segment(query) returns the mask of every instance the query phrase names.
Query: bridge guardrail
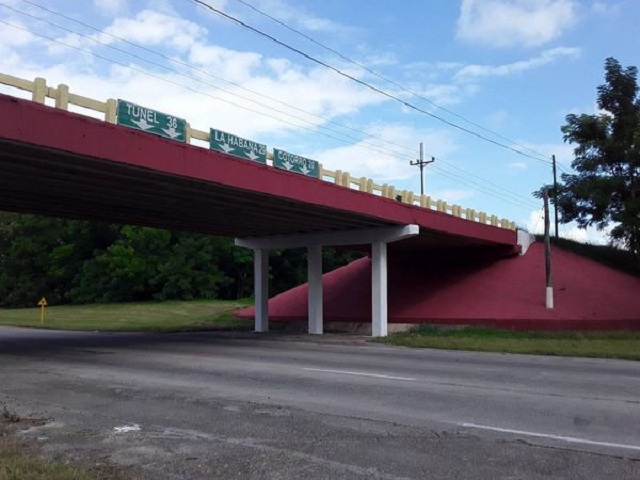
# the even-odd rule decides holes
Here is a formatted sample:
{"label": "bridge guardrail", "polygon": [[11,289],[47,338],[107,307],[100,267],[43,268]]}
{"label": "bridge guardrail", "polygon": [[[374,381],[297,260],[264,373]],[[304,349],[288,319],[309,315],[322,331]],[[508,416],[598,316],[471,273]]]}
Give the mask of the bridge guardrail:
{"label": "bridge guardrail", "polygon": [[[397,200],[407,204],[441,212],[457,217],[515,231],[516,227],[515,222],[469,208],[464,208],[455,204],[449,204],[445,201],[432,198],[426,195],[416,195],[413,191],[395,189],[392,185],[375,183],[372,179],[364,177],[352,177],[348,172],[339,170],[333,171],[326,169],[320,164],[320,180],[332,182],[338,186],[357,190],[381,197]],[[117,101],[113,99],[101,101],[71,93],[68,86],[64,84],[60,84],[56,87],[47,86],[47,80],[39,76],[32,81],[5,74],[0,73],[0,83],[32,93],[32,101],[45,105],[47,97],[54,100],[54,107],[64,110],[68,110],[70,105],[74,105],[104,114],[104,122],[116,124]],[[210,139],[210,132],[194,129],[187,122],[187,143],[197,140],[209,143]],[[267,153],[268,165],[273,166],[273,154]]]}

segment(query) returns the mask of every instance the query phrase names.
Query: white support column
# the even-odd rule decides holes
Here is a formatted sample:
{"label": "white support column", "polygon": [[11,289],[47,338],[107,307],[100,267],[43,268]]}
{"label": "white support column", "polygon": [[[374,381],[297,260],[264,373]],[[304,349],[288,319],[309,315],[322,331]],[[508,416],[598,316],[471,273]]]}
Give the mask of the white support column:
{"label": "white support column", "polygon": [[262,237],[236,238],[235,245],[254,249],[255,267],[256,332],[268,332],[268,250],[307,247],[309,256],[308,272],[309,286],[309,334],[323,334],[322,267],[322,246],[372,244],[372,336],[386,336],[388,332],[387,267],[387,244],[420,235],[420,227],[415,224],[397,225],[397,226],[312,233],[291,234]]}
{"label": "white support column", "polygon": [[387,317],[388,313],[387,306],[387,246],[386,242],[374,242],[372,245],[372,336],[377,337],[382,337],[387,336]]}
{"label": "white support column", "polygon": [[322,248],[320,245],[308,246],[308,332],[311,334],[323,334],[323,303],[322,268]]}
{"label": "white support column", "polygon": [[265,249],[254,249],[254,283],[255,305],[255,332],[267,332],[269,327],[268,316],[268,298],[269,294],[268,281],[268,273],[269,267],[268,263],[269,255],[269,251]]}

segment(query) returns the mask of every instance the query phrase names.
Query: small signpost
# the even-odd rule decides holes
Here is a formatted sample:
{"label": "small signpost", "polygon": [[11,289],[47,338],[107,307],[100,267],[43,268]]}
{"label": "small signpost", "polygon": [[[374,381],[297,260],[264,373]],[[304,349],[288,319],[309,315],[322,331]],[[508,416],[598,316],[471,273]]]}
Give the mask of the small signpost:
{"label": "small signpost", "polygon": [[46,298],[44,297],[43,296],[37,304],[37,305],[41,307],[41,321],[42,325],[44,323],[45,315],[45,308],[48,304]]}
{"label": "small signpost", "polygon": [[266,145],[242,138],[226,132],[212,128],[210,131],[210,149],[241,158],[250,160],[265,164],[267,160],[267,149]]}
{"label": "small signpost", "polygon": [[281,150],[274,148],[273,153],[275,167],[297,173],[312,177],[319,178],[320,176],[320,166],[319,162]]}
{"label": "small signpost", "polygon": [[170,115],[159,112],[124,100],[118,99],[117,104],[117,124],[140,130],[174,140],[182,142],[186,142],[186,120]]}

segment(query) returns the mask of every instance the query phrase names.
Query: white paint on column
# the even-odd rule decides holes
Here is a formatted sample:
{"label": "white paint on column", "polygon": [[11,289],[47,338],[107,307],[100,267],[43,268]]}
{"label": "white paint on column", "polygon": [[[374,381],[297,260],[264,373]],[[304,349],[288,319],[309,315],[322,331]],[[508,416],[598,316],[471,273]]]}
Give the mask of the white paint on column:
{"label": "white paint on column", "polygon": [[254,281],[255,303],[255,332],[267,332],[269,327],[268,316],[268,272],[269,264],[268,266],[269,251],[264,249],[254,249]]}
{"label": "white paint on column", "polygon": [[323,297],[322,274],[322,247],[318,245],[308,246],[308,332],[311,334],[323,334]]}
{"label": "white paint on column", "polygon": [[546,287],[546,308],[549,309],[553,309],[554,307],[553,291],[553,287]]}
{"label": "white paint on column", "polygon": [[372,336],[376,337],[387,336],[387,273],[387,244],[384,242],[374,242],[372,245]]}

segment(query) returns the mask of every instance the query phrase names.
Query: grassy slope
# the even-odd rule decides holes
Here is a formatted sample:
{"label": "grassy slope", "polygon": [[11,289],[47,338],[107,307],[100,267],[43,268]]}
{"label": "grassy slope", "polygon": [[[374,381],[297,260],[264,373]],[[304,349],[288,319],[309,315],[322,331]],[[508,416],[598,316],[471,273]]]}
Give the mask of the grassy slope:
{"label": "grassy slope", "polygon": [[[640,276],[640,270],[637,268],[634,256],[630,252],[618,249],[611,246],[587,244],[561,238],[557,239],[552,237],[551,239],[552,245],[556,245],[562,249],[590,259],[632,275]],[[537,241],[544,242],[543,236],[537,236]]]}
{"label": "grassy slope", "polygon": [[411,347],[510,353],[589,357],[598,358],[615,358],[633,360],[640,360],[640,332],[517,332],[505,331],[483,328],[440,329],[425,325],[411,331],[393,334],[377,341],[392,345]]}
{"label": "grassy slope", "polygon": [[235,318],[232,313],[235,309],[247,307],[248,301],[197,300],[195,301],[176,301],[72,306],[55,306],[46,308],[45,321],[41,325],[39,308],[21,309],[0,309],[0,325],[26,326],[31,327],[70,330],[132,331],[178,332],[176,331],[229,329],[252,329],[253,323],[249,321]]}

